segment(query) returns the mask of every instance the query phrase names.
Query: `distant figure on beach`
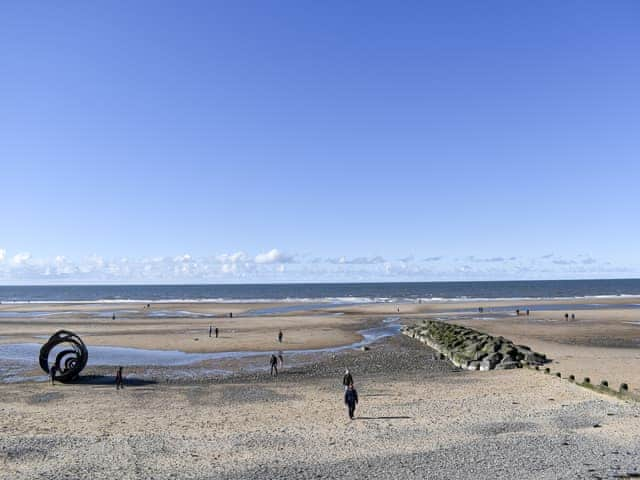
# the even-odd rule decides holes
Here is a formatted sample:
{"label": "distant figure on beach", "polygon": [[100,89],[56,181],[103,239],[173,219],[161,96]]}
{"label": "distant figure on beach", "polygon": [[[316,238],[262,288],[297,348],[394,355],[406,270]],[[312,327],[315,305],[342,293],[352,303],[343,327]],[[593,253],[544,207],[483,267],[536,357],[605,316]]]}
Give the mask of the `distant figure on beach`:
{"label": "distant figure on beach", "polygon": [[571,320],[575,320],[575,315],[573,312],[571,315]]}
{"label": "distant figure on beach", "polygon": [[212,336],[212,325],[210,325],[209,328],[209,338],[213,337]]}
{"label": "distant figure on beach", "polygon": [[283,333],[281,329],[278,334],[278,342],[281,343],[282,343],[283,339]]}
{"label": "distant figure on beach", "polygon": [[396,306],[397,313],[400,313],[400,309],[399,306]]}
{"label": "distant figure on beach", "polygon": [[273,353],[270,360],[270,367],[271,367],[270,371],[270,375],[273,376],[274,376],[274,371],[275,373],[276,378],[278,374],[277,364],[278,362],[276,357]]}
{"label": "distant figure on beach", "polygon": [[348,408],[349,419],[353,420],[357,403],[358,403],[358,396],[357,392],[352,384],[347,387],[347,389],[345,392],[344,401]]}
{"label": "distant figure on beach", "polygon": [[530,311],[528,308],[526,311],[526,315],[529,316],[530,315]]}
{"label": "distant figure on beach", "polygon": [[483,313],[483,307],[478,307],[478,311],[479,313]]}
{"label": "distant figure on beach", "polygon": [[215,338],[218,338],[219,334],[219,331],[218,327],[215,327]]}
{"label": "distant figure on beach", "polygon": [[281,370],[283,367],[283,361],[284,361],[283,357],[283,353],[284,352],[280,351],[278,353],[278,359]]}
{"label": "distant figure on beach", "polygon": [[116,318],[116,316],[114,312],[112,315],[112,320],[115,320]]}
{"label": "distant figure on beach", "polygon": [[148,302],[147,306],[148,310],[150,308],[150,304]]}
{"label": "distant figure on beach", "polygon": [[516,315],[519,316],[520,314],[520,310],[518,309],[516,309]]}
{"label": "distant figure on beach", "polygon": [[123,367],[119,366],[116,371],[115,382],[116,388],[117,390],[122,389],[124,388],[123,373]]}
{"label": "distant figure on beach", "polygon": [[347,390],[350,385],[353,385],[353,378],[349,370],[345,368],[345,373],[343,377],[342,383],[344,387],[345,391]]}
{"label": "distant figure on beach", "polygon": [[569,319],[569,314],[567,313],[565,313],[565,320],[568,321]]}
{"label": "distant figure on beach", "polygon": [[233,318],[233,312],[229,312],[229,318]]}
{"label": "distant figure on beach", "polygon": [[54,385],[55,377],[57,369],[55,365],[50,368],[50,381],[51,385]]}

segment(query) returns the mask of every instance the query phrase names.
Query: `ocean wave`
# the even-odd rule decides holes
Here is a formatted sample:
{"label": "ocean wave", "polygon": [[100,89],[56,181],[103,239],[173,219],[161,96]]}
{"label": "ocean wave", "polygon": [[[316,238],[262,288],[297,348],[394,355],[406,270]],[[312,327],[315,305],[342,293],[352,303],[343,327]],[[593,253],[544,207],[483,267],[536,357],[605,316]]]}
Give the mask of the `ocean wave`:
{"label": "ocean wave", "polygon": [[404,303],[444,303],[467,302],[520,301],[560,301],[590,299],[601,299],[640,298],[639,294],[613,294],[611,295],[557,296],[541,296],[481,297],[456,296],[448,297],[427,297],[405,296],[389,297],[357,296],[321,297],[296,297],[274,298],[236,298],[224,297],[202,298],[181,298],[151,299],[135,298],[71,300],[0,300],[0,305],[42,305],[46,304],[63,305],[75,305],[98,304],[110,305],[119,304],[149,304],[156,305],[163,304],[200,303],[205,304],[209,303],[218,304],[257,304],[280,303],[321,303],[345,305],[349,304]]}

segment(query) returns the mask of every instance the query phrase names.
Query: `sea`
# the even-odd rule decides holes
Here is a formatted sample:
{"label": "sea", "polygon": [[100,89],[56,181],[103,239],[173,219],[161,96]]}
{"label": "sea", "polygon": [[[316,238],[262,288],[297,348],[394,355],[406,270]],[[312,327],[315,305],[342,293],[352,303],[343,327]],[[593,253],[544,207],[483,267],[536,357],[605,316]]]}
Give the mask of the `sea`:
{"label": "sea", "polygon": [[586,297],[615,297],[640,295],[640,279],[600,279],[592,280],[483,281],[479,282],[399,282],[377,283],[311,283],[265,284],[157,285],[94,285],[0,286],[0,304],[38,303],[108,302],[247,302],[304,302],[325,303],[416,302],[504,299],[570,299]]}

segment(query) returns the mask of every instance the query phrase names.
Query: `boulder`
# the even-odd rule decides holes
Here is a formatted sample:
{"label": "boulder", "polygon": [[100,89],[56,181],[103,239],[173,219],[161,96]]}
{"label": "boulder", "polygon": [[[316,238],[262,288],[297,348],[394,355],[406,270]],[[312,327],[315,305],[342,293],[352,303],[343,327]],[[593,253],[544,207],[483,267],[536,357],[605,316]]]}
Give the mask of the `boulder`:
{"label": "boulder", "polygon": [[483,370],[521,368],[523,364],[537,366],[544,364],[547,360],[545,355],[532,351],[529,347],[522,345],[516,345],[503,337],[496,337],[465,327],[446,322],[431,320],[424,320],[416,325],[402,328],[402,333],[431,346],[438,351],[441,358],[449,358],[455,365],[472,370]]}
{"label": "boulder", "polygon": [[517,361],[508,360],[502,362],[495,367],[496,370],[505,370],[510,369],[521,368],[521,363]]}

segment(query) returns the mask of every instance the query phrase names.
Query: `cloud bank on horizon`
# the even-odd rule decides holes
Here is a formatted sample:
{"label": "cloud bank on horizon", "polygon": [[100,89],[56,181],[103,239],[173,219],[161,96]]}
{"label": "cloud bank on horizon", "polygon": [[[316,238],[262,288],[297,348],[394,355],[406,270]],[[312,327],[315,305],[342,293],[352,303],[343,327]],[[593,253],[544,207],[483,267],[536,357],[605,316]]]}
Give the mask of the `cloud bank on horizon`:
{"label": "cloud bank on horizon", "polygon": [[108,259],[96,255],[75,259],[60,255],[53,258],[37,258],[26,252],[10,253],[0,248],[0,284],[13,284],[43,283],[54,284],[77,283],[234,283],[304,282],[431,281],[491,280],[577,278],[604,278],[632,276],[638,271],[628,266],[622,266],[584,254],[569,258],[548,254],[531,257],[501,256],[486,257],[468,256],[453,257],[441,256],[428,256],[422,257],[411,255],[399,258],[386,258],[380,255],[349,257],[345,256],[324,258],[307,254],[286,253],[276,248],[252,255],[241,251],[198,257],[187,254],[172,256],[133,258],[123,257]]}

